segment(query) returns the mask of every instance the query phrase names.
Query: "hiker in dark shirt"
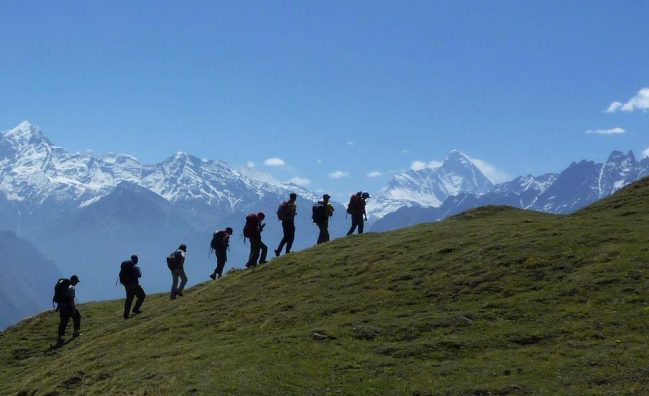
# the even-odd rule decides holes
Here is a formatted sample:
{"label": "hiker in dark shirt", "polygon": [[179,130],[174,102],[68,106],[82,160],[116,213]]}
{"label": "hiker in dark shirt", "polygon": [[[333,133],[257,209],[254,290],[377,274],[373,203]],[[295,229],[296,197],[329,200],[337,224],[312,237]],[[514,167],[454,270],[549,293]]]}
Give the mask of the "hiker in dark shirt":
{"label": "hiker in dark shirt", "polygon": [[257,265],[266,263],[267,252],[268,248],[262,241],[261,234],[266,224],[261,222],[265,219],[265,215],[262,211],[256,214],[251,214],[246,217],[246,223],[244,227],[244,237],[250,239],[250,250],[249,259],[246,265],[247,268],[257,267]]}
{"label": "hiker in dark shirt", "polygon": [[230,226],[225,229],[214,233],[213,236],[210,247],[214,252],[216,257],[217,265],[214,271],[209,277],[214,280],[222,277],[222,273],[226,262],[227,262],[227,251],[229,247],[229,239],[233,232],[233,230]]}
{"label": "hiker in dark shirt", "polygon": [[120,282],[124,285],[126,296],[123,315],[124,319],[129,319],[129,314],[131,311],[131,306],[134,298],[137,297],[132,313],[136,315],[142,313],[141,308],[142,305],[146,296],[145,292],[139,283],[139,278],[141,278],[141,272],[137,264],[139,260],[137,255],[132,255],[130,260],[122,262],[119,276],[120,278]]}
{"label": "hiker in dark shirt", "polygon": [[330,194],[324,194],[322,200],[317,202],[314,206],[312,218],[314,223],[318,226],[319,232],[317,244],[321,244],[329,241],[330,238],[328,230],[328,224],[329,218],[333,216],[334,210],[333,205],[329,202],[330,198]]}
{"label": "hiker in dark shirt", "polygon": [[289,201],[282,202],[279,207],[277,213],[279,219],[282,223],[283,233],[283,237],[274,253],[277,258],[280,254],[286,244],[286,254],[290,253],[295,237],[295,216],[297,215],[296,206],[297,193],[291,193]]}
{"label": "hiker in dark shirt", "polygon": [[76,292],[75,287],[80,281],[77,275],[73,275],[68,279],[59,279],[55,288],[55,293],[54,300],[57,304],[57,309],[59,313],[59,320],[57,345],[63,345],[65,341],[63,339],[70,317],[73,321],[73,338],[80,337],[80,328],[81,316],[75,305]]}
{"label": "hiker in dark shirt", "polygon": [[367,221],[366,208],[365,210],[366,203],[366,199],[370,198],[369,193],[365,192],[356,192],[350,199],[347,209],[347,213],[351,215],[352,221],[351,227],[346,235],[352,235],[358,226],[358,234],[362,234],[364,230],[364,221]]}
{"label": "hiker in dark shirt", "polygon": [[[172,277],[172,285],[170,295],[171,300],[175,300],[177,296],[183,296],[183,291],[185,286],[187,282],[187,277],[184,270],[184,265],[187,248],[185,244],[181,244],[177,250],[173,253],[174,261],[174,265],[171,269]],[[180,284],[178,284],[179,278],[180,280]]]}

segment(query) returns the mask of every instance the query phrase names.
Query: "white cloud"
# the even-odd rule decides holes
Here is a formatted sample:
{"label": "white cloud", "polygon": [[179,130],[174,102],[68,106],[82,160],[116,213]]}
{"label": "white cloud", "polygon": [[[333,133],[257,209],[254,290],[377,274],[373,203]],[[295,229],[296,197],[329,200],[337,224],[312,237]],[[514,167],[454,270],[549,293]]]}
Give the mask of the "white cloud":
{"label": "white cloud", "polygon": [[642,158],[644,158],[649,157],[649,147],[645,149],[642,153]]}
{"label": "white cloud", "polygon": [[487,162],[479,159],[472,158],[467,156],[484,175],[494,183],[500,183],[511,180],[511,176],[506,172]]}
{"label": "white cloud", "polygon": [[623,105],[622,103],[618,101],[613,101],[605,111],[607,113],[613,113],[620,109]]}
{"label": "white cloud", "polygon": [[631,112],[636,110],[649,111],[649,86],[644,88],[640,89],[636,95],[623,104],[622,102],[616,101],[612,102],[609,106],[605,112],[610,113],[614,113],[619,110],[627,112]]}
{"label": "white cloud", "polygon": [[382,173],[380,171],[376,170],[369,172],[366,176],[371,178],[376,177],[382,176]]}
{"label": "white cloud", "polygon": [[355,142],[351,141],[347,141],[347,145],[352,147],[355,146]]}
{"label": "white cloud", "polygon": [[285,165],[285,161],[280,158],[276,157],[271,157],[273,158],[269,158],[264,161],[264,165],[269,166],[275,166],[273,167],[283,166]]}
{"label": "white cloud", "polygon": [[251,161],[247,161],[246,163],[246,167],[249,168],[253,168],[255,167],[255,163]]}
{"label": "white cloud", "polygon": [[627,131],[625,129],[618,127],[614,127],[616,128],[606,129],[588,130],[587,129],[586,134],[591,134],[608,135],[623,134]]}
{"label": "white cloud", "polygon": [[323,160],[321,159],[317,159],[319,160],[316,160],[317,165],[318,164],[322,164]]}
{"label": "white cloud", "polygon": [[337,170],[338,171],[333,172],[328,174],[328,177],[332,179],[339,179],[350,176],[349,175],[349,172]]}
{"label": "white cloud", "polygon": [[426,168],[433,169],[440,167],[442,164],[442,162],[433,160],[427,163],[423,161],[422,161],[417,160],[412,162],[410,169],[416,171],[426,169]]}
{"label": "white cloud", "polygon": [[293,184],[303,187],[304,187],[310,184],[311,182],[311,180],[306,178],[297,177],[293,177],[287,182]]}
{"label": "white cloud", "polygon": [[404,149],[400,152],[403,154],[408,154],[409,150],[408,152],[408,149]]}
{"label": "white cloud", "polygon": [[410,167],[410,169],[416,171],[421,170],[426,168],[426,163],[422,161],[416,160],[417,161],[413,161]]}

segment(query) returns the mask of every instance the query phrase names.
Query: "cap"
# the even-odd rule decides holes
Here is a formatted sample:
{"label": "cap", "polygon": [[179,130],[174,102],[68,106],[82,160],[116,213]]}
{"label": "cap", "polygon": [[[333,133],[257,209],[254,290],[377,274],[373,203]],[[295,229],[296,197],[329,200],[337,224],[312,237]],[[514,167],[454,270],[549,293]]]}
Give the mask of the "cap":
{"label": "cap", "polygon": [[80,281],[77,275],[72,275],[70,278],[70,282],[80,282]]}
{"label": "cap", "polygon": [[225,230],[227,234],[231,234],[229,235],[233,234],[233,229],[231,227],[227,227]]}
{"label": "cap", "polygon": [[328,194],[323,194],[323,199],[328,199],[332,197]]}
{"label": "cap", "polygon": [[138,263],[138,259],[139,260],[137,255],[132,255],[131,257],[131,261],[136,264]]}
{"label": "cap", "polygon": [[292,193],[291,192],[289,196],[291,199],[295,199],[297,198],[297,194],[293,192]]}
{"label": "cap", "polygon": [[257,215],[260,219],[264,219],[265,218],[265,214],[263,212],[259,212]]}
{"label": "cap", "polygon": [[368,192],[363,192],[362,195],[363,198],[370,198],[370,196]]}
{"label": "cap", "polygon": [[180,244],[179,248],[177,249],[184,251],[182,252],[187,252],[187,246],[184,244]]}

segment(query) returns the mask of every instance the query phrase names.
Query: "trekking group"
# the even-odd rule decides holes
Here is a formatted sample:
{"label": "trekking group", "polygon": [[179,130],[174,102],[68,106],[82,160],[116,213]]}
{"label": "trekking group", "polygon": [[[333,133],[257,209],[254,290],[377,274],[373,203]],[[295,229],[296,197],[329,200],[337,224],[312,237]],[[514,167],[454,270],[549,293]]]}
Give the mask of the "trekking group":
{"label": "trekking group", "polygon": [[[73,322],[73,339],[80,336],[81,316],[75,305],[76,291],[75,287],[80,282],[77,275],[73,275],[68,279],[62,278],[57,281],[53,300],[59,315],[57,346],[63,345],[66,328],[71,318]],[[144,290],[140,284],[142,273],[138,265],[139,257],[133,254],[130,259],[121,262],[118,280],[124,286],[126,298],[124,304],[123,318],[126,320],[142,312],[141,308],[146,296]],[[242,234],[250,243],[250,250],[245,267],[252,268],[267,262],[268,247],[262,240],[262,233],[266,225],[264,221],[266,217],[263,211],[246,215]],[[277,216],[282,225],[283,237],[274,251],[275,257],[279,257],[284,249],[286,254],[290,254],[295,238],[295,218],[297,214],[297,193],[291,193],[288,200],[281,203],[277,210]],[[184,243],[165,258],[172,280],[170,299],[174,300],[183,296],[183,291],[188,279],[184,269],[187,247]],[[227,259],[230,237],[234,234],[231,226],[224,229],[214,232],[210,244],[210,253],[214,252],[216,259],[216,267],[209,276],[212,280],[221,279]],[[329,221],[335,210],[328,193],[312,206],[312,220],[319,230],[317,245],[330,241],[329,229]],[[347,212],[351,217],[351,226],[346,235],[352,234],[357,230],[358,234],[362,234],[367,216],[365,208],[366,200],[371,196],[366,192],[358,192],[352,195],[347,206]],[[134,298],[136,303],[131,310]]]}

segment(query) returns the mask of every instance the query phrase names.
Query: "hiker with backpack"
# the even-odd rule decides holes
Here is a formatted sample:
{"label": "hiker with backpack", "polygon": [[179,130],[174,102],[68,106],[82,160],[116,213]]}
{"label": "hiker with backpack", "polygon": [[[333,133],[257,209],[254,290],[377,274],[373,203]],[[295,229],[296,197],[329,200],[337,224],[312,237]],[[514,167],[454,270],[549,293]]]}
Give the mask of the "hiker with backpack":
{"label": "hiker with backpack", "polygon": [[[180,244],[177,250],[174,251],[171,255],[167,257],[167,263],[172,275],[172,283],[170,295],[170,300],[175,300],[179,296],[183,297],[183,291],[188,279],[184,270],[184,265],[187,248],[185,244]],[[177,283],[180,279],[180,284]]]}
{"label": "hiker with backpack", "polygon": [[324,194],[321,201],[319,201],[313,206],[312,211],[312,219],[314,223],[318,226],[319,230],[319,234],[317,244],[321,244],[329,241],[328,223],[329,219],[333,215],[334,209],[333,205],[329,202],[330,196],[329,194]]}
{"label": "hiker with backpack", "polygon": [[262,222],[265,218],[265,214],[262,212],[250,214],[246,217],[246,222],[243,229],[244,239],[246,238],[250,239],[250,248],[249,259],[245,266],[248,268],[257,267],[257,265],[266,263],[267,252],[268,248],[262,241],[261,234],[265,226]]}
{"label": "hiker with backpack", "polygon": [[348,204],[347,209],[347,213],[351,215],[352,221],[351,227],[346,235],[352,235],[358,226],[358,234],[362,234],[364,230],[364,221],[367,221],[367,217],[365,208],[366,204],[366,199],[370,198],[369,193],[365,192],[357,192],[356,194],[352,195]]}
{"label": "hiker with backpack", "polygon": [[122,261],[119,276],[119,281],[124,286],[126,294],[126,298],[124,306],[124,311],[123,316],[125,320],[128,319],[131,312],[131,306],[134,298],[138,297],[131,313],[136,315],[142,313],[141,308],[142,305],[146,296],[145,292],[139,283],[139,278],[141,278],[141,272],[137,264],[139,260],[137,255],[132,255],[130,260]]}
{"label": "hiker with backpack", "polygon": [[65,342],[63,338],[70,318],[73,320],[73,338],[80,337],[80,328],[81,316],[79,312],[76,308],[75,301],[76,294],[75,287],[79,282],[79,279],[77,275],[72,275],[69,279],[62,278],[58,280],[55,286],[55,291],[53,299],[53,303],[57,303],[56,311],[59,311],[59,320],[57,346],[62,346]]}
{"label": "hiker with backpack", "polygon": [[225,230],[221,230],[213,233],[213,237],[210,246],[210,252],[214,251],[216,257],[217,265],[214,271],[209,277],[213,280],[222,278],[222,274],[227,258],[227,251],[229,247],[229,239],[233,232],[233,230],[231,227],[227,227]]}
{"label": "hiker with backpack", "polygon": [[280,256],[282,249],[286,244],[286,254],[290,253],[295,237],[295,225],[294,221],[297,214],[296,205],[297,193],[291,193],[289,197],[289,201],[285,201],[280,204],[277,211],[278,218],[282,223],[283,237],[279,244],[277,249],[274,252],[276,257]]}

